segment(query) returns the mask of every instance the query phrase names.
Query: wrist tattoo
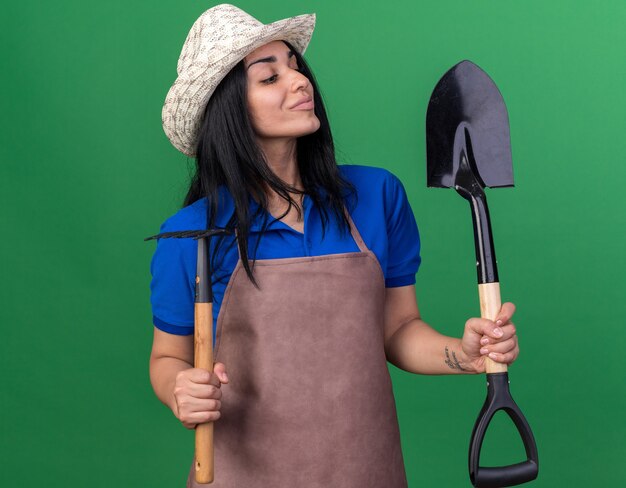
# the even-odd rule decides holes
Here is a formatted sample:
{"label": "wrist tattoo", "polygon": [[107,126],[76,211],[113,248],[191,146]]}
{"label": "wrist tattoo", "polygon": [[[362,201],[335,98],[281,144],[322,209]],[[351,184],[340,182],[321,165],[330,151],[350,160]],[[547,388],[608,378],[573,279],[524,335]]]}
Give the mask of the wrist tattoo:
{"label": "wrist tattoo", "polygon": [[449,351],[448,346],[445,347],[445,352],[446,358],[445,363],[452,369],[457,369],[463,371],[467,371],[466,369],[461,366],[458,360],[454,351]]}

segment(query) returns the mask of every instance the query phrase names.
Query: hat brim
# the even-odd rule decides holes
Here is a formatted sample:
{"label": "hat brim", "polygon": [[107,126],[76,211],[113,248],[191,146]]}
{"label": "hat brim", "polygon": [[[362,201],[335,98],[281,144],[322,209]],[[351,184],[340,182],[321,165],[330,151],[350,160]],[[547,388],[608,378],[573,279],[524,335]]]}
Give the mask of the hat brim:
{"label": "hat brim", "polygon": [[200,128],[201,118],[208,101],[218,85],[233,67],[254,50],[272,41],[281,40],[289,42],[301,55],[305,52],[311,38],[315,25],[315,14],[305,14],[264,25],[260,24],[256,32],[245,38],[235,40],[231,49],[221,59],[211,59],[207,65],[192,68],[181,72],[168,92],[162,111],[162,122],[164,131],[172,143],[178,150],[191,157],[195,156],[198,132]]}

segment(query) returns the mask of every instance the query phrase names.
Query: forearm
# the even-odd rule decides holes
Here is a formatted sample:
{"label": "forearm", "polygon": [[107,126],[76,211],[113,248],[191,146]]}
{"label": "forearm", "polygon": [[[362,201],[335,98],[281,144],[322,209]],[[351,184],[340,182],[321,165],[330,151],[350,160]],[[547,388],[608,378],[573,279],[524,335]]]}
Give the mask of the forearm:
{"label": "forearm", "polygon": [[174,391],[176,378],[179,372],[194,367],[186,361],[177,358],[165,356],[159,357],[151,357],[150,362],[150,378],[153,389],[157,397],[176,414],[177,412],[177,407],[174,395]]}
{"label": "forearm", "polygon": [[467,359],[461,348],[461,339],[446,336],[441,334],[432,328],[421,319],[414,319],[402,325],[386,342],[385,350],[388,361],[399,368],[413,373],[433,375],[444,374],[474,374],[475,370]]}

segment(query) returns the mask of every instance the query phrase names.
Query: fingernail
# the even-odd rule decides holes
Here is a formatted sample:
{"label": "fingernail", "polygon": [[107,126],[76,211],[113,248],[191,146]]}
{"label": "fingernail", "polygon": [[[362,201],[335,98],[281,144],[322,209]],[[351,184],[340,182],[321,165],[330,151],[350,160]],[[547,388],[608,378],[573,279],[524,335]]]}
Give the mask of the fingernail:
{"label": "fingernail", "polygon": [[228,381],[228,377],[225,372],[224,374],[223,372],[223,377],[224,381]]}
{"label": "fingernail", "polygon": [[492,352],[492,353],[489,354],[489,357],[494,360],[496,360],[496,354]]}
{"label": "fingernail", "polygon": [[495,335],[499,337],[503,335],[503,333],[502,329],[498,328],[495,328],[494,331],[494,335]]}
{"label": "fingernail", "polygon": [[489,339],[485,337],[486,338],[481,339],[480,343],[482,344],[480,345],[487,345],[489,343]]}
{"label": "fingernail", "polygon": [[482,355],[486,355],[488,353],[488,349],[486,348],[481,348],[480,350],[480,354]]}
{"label": "fingernail", "polygon": [[496,322],[496,325],[500,326],[501,324],[502,326],[503,321],[500,319],[499,318]]}

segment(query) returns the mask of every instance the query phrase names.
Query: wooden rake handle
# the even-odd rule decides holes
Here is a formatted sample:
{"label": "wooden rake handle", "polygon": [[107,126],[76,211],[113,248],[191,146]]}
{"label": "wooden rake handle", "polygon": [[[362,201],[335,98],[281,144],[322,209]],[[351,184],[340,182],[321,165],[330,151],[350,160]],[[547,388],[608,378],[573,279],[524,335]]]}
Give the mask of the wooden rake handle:
{"label": "wooden rake handle", "polygon": [[[208,371],[213,372],[212,304],[213,303],[200,303],[196,302],[194,308],[195,320],[194,343],[194,366]],[[214,472],[213,421],[197,425],[195,432],[195,474],[196,482],[202,484],[213,483]]]}
{"label": "wooden rake handle", "polygon": [[[194,318],[194,366],[213,373],[213,333],[211,272],[210,260],[208,256],[209,245],[208,241],[213,236],[217,235],[230,234],[231,230],[223,228],[209,228],[205,230],[187,230],[161,233],[147,238],[145,240],[168,238],[192,238],[198,241],[197,254]],[[213,422],[207,422],[196,427],[195,440],[195,460],[196,482],[203,484],[212,483],[214,475]]]}

